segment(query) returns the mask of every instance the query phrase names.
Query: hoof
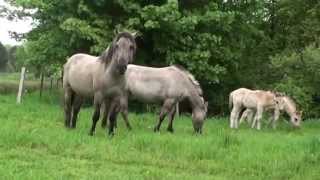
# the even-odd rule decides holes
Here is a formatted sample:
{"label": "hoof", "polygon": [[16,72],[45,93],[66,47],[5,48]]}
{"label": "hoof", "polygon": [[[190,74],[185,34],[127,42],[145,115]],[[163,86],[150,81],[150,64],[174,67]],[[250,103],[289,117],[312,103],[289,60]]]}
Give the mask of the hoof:
{"label": "hoof", "polygon": [[171,133],[174,133],[174,129],[172,128],[167,128],[167,131]]}
{"label": "hoof", "polygon": [[89,136],[93,136],[94,134],[94,132],[89,132],[88,134]]}
{"label": "hoof", "polygon": [[109,132],[108,135],[110,138],[114,137],[115,133],[113,132]]}
{"label": "hoof", "polygon": [[154,132],[159,132],[159,128],[158,127],[154,127]]}

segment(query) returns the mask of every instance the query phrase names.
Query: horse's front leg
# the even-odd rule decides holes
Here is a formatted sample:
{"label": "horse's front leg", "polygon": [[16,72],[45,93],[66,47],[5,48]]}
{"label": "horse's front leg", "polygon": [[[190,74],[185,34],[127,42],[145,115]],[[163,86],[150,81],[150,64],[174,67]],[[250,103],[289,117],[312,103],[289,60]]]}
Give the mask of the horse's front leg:
{"label": "horse's front leg", "polygon": [[120,110],[124,121],[128,130],[131,130],[132,128],[129,122],[128,117],[128,98],[126,95],[120,98]]}
{"label": "horse's front leg", "polygon": [[176,112],[176,108],[174,105],[169,113],[169,121],[168,125],[167,130],[168,131],[172,133],[174,132],[173,126],[173,122]]}
{"label": "horse's front leg", "polygon": [[263,108],[262,107],[258,107],[256,113],[255,118],[254,118],[257,124],[257,127],[256,127],[259,131],[261,128],[261,120],[263,112]]}
{"label": "horse's front leg", "polygon": [[273,120],[272,124],[272,128],[275,129],[276,127],[276,123],[278,120],[280,115],[280,111],[277,107],[274,111]]}
{"label": "horse's front leg", "polygon": [[109,113],[109,132],[106,132],[111,136],[115,135],[114,134],[114,130],[116,126],[117,120],[118,111],[116,110],[116,106],[111,106],[110,110],[109,111],[110,115]]}
{"label": "horse's front leg", "polygon": [[106,128],[108,124],[109,114],[109,110],[110,106],[109,108],[109,103],[105,100],[102,106],[103,111],[103,115],[101,125],[102,128]]}
{"label": "horse's front leg", "polygon": [[246,109],[242,114],[240,120],[239,121],[239,125],[245,120],[249,121],[248,120],[248,115],[249,115],[251,110],[250,109]]}
{"label": "horse's front leg", "polygon": [[101,100],[101,99],[96,98],[96,95],[94,98],[94,113],[92,117],[92,124],[91,129],[89,133],[89,135],[93,136],[95,132],[96,124],[98,121],[100,116]]}
{"label": "horse's front leg", "polygon": [[168,99],[166,100],[165,100],[160,112],[158,124],[154,127],[154,132],[156,132],[160,130],[161,124],[167,114],[175,103],[176,102],[172,99]]}

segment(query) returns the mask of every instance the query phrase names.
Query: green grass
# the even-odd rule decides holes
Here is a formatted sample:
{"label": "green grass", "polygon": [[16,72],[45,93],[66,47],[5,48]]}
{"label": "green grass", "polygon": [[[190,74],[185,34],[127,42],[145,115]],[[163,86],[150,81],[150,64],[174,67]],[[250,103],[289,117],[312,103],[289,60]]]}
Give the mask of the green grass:
{"label": "green grass", "polygon": [[63,127],[63,110],[59,103],[59,98],[55,95],[48,95],[40,100],[37,94],[29,94],[23,98],[23,105],[15,105],[15,96],[0,96],[0,169],[1,179],[153,179],[303,179],[320,179],[320,122],[316,120],[311,120],[304,122],[303,127],[297,130],[292,129],[284,123],[276,130],[264,127],[261,131],[253,130],[244,125],[238,130],[229,130],[226,118],[210,118],[205,122],[203,135],[194,135],[190,117],[184,116],[177,119],[174,123],[175,133],[171,134],[165,131],[168,121],[164,122],[160,133],[153,133],[152,128],[155,124],[157,116],[153,114],[130,114],[130,121],[133,127],[133,131],[127,131],[121,118],[114,138],[108,137],[98,123],[96,135],[92,137],[88,136],[90,126],[92,109],[88,108],[81,111],[77,129],[69,130]]}

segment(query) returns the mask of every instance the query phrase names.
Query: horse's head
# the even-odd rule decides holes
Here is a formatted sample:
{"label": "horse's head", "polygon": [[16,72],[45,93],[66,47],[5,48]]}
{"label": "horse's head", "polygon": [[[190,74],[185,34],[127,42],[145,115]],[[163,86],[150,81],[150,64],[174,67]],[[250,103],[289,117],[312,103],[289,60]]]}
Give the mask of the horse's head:
{"label": "horse's head", "polygon": [[300,127],[301,122],[302,118],[302,112],[304,111],[296,111],[292,113],[291,113],[290,117],[290,121],[294,127]]}
{"label": "horse's head", "polygon": [[300,127],[301,122],[302,118],[302,111],[297,111],[297,108],[295,103],[289,96],[283,95],[277,98],[277,103],[279,110],[283,110],[290,116],[290,120],[291,124],[295,127]]}
{"label": "horse's head", "polygon": [[133,62],[134,56],[137,48],[135,40],[135,33],[133,34],[126,32],[122,32],[117,35],[114,39],[111,45],[106,51],[106,52],[102,57],[103,60],[107,62],[110,61],[114,62],[118,72],[121,74],[124,74],[126,70],[129,63]]}
{"label": "horse's head", "polygon": [[193,125],[195,133],[197,133],[201,134],[202,132],[202,127],[207,114],[208,103],[207,101],[203,103],[200,108],[194,108],[192,115],[193,123]]}

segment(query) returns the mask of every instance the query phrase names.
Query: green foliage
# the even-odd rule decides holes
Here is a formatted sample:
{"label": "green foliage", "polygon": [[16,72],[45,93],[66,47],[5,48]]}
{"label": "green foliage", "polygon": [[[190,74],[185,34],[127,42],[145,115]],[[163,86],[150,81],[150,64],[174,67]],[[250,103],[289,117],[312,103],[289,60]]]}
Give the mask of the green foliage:
{"label": "green foliage", "polygon": [[297,100],[297,101],[305,111],[308,116],[320,116],[319,105],[319,98],[320,78],[320,74],[319,70],[320,66],[320,48],[309,46],[303,52],[299,53],[293,53],[286,55],[286,54],[275,56],[272,61],[274,66],[278,71],[277,73],[280,78],[279,82],[275,84],[276,89],[281,91],[286,92]]}
{"label": "green foliage", "polygon": [[7,66],[8,58],[8,53],[6,48],[0,41],[0,71],[5,71]]}
{"label": "green foliage", "polygon": [[[77,0],[60,1],[56,0],[16,0],[9,3],[25,8],[12,12],[19,17],[31,16],[35,21],[37,25],[32,31],[26,34],[27,43],[17,50],[17,64],[25,64],[34,71],[45,72],[49,75],[58,76],[61,68],[68,57],[77,52],[99,55],[110,43],[114,35],[115,30],[123,31],[124,30],[137,31],[142,35],[137,38],[138,48],[135,64],[139,64],[151,66],[164,66],[172,64],[180,64],[194,74],[204,89],[205,97],[210,103],[209,110],[215,113],[224,114],[228,112],[227,103],[228,94],[236,88],[243,87],[258,89],[271,89],[275,88],[294,96],[308,114],[316,115],[315,107],[320,103],[313,97],[319,97],[317,92],[318,84],[307,72],[317,75],[318,71],[312,64],[317,63],[309,49],[312,44],[316,50],[320,43],[320,10],[320,1],[314,0],[268,0],[228,1],[218,0],[214,1],[204,0],[162,0],[158,1],[136,0],[97,0],[93,1]],[[297,59],[302,53],[307,68]],[[287,58],[296,60],[291,60],[291,65],[283,64],[282,60]],[[27,9],[38,9],[32,13],[28,13]],[[286,68],[286,77],[281,72]],[[297,92],[292,90],[297,88]]]}

